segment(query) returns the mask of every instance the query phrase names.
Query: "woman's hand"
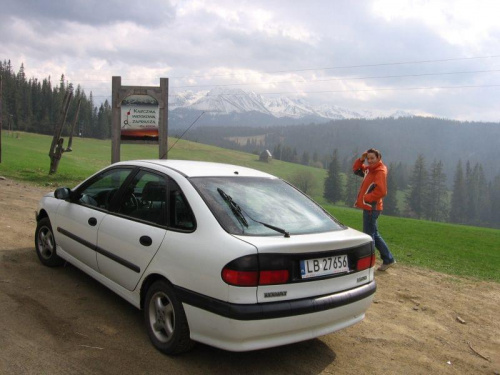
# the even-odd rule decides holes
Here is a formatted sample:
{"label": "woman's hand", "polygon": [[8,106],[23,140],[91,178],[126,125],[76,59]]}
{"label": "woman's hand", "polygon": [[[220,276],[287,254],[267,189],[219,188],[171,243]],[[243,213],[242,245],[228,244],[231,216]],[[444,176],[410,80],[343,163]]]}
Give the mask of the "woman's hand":
{"label": "woman's hand", "polygon": [[367,156],[367,152],[366,151],[361,155],[360,159],[363,163],[364,162]]}

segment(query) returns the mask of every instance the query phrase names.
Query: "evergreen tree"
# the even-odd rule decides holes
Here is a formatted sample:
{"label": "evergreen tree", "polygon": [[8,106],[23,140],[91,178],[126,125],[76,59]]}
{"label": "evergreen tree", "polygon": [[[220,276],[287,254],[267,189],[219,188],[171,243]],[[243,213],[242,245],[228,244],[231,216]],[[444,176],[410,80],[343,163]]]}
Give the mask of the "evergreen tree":
{"label": "evergreen tree", "polygon": [[491,204],[490,191],[486,179],[482,165],[478,163],[477,167],[478,189],[478,209],[479,215],[478,220],[478,224],[481,225],[490,221],[490,210]]}
{"label": "evergreen tree", "polygon": [[478,225],[487,220],[488,214],[488,208],[490,204],[489,199],[489,193],[483,169],[481,165],[476,163],[473,169],[468,161],[466,172],[466,223]]}
{"label": "evergreen tree", "polygon": [[310,157],[308,152],[306,151],[304,151],[302,155],[301,162],[302,165],[307,165],[305,166],[309,165],[310,161]]}
{"label": "evergreen tree", "polygon": [[466,189],[463,170],[462,163],[459,159],[457,166],[454,179],[453,191],[452,194],[449,221],[453,223],[466,223]]}
{"label": "evergreen tree", "polygon": [[317,151],[314,151],[313,156],[313,162],[316,163],[320,160],[319,159]]}
{"label": "evergreen tree", "polygon": [[[30,131],[53,136],[55,126],[60,119],[60,113],[64,96],[68,90],[73,91],[73,84],[66,81],[63,73],[58,85],[53,88],[50,76],[40,81],[35,78],[27,80],[24,65],[22,63],[17,74],[14,73],[10,61],[0,61],[0,72],[2,76],[3,94],[3,121],[5,130],[10,126],[12,130]],[[77,98],[82,98],[78,124],[74,134],[79,134],[84,128],[86,136],[101,138],[109,138],[111,134],[111,117],[112,113],[109,102],[104,102],[98,109],[94,104],[92,94],[88,99],[79,86],[69,108],[66,126],[63,129],[63,134],[68,134],[69,123],[73,121],[76,112]]]}
{"label": "evergreen tree", "polygon": [[489,221],[493,227],[500,228],[500,175],[497,175],[490,184],[489,189],[490,203],[491,201],[490,208],[490,212]]}
{"label": "evergreen tree", "polygon": [[395,178],[398,189],[399,190],[406,190],[408,187],[408,176],[407,165],[406,165],[401,162],[399,162],[391,172]]}
{"label": "evergreen tree", "polygon": [[342,185],[340,173],[340,166],[337,153],[337,149],[335,149],[333,153],[332,161],[330,163],[328,170],[328,175],[325,180],[324,189],[324,198],[328,201],[334,203],[341,200],[343,196]]}
{"label": "evergreen tree", "polygon": [[346,176],[346,188],[345,190],[344,199],[346,206],[352,206],[355,204],[359,188],[361,182],[361,178],[353,173],[352,167],[354,163],[357,158],[358,153],[359,152],[355,151],[351,159],[349,168],[345,170]]}
{"label": "evergreen tree", "polygon": [[477,204],[476,197],[477,199],[478,182],[473,173],[473,170],[470,164],[470,161],[467,161],[466,165],[465,180],[465,207],[467,215],[466,216],[466,223],[472,223],[476,221],[477,217]]}
{"label": "evergreen tree", "polygon": [[424,202],[425,216],[429,219],[435,221],[442,221],[448,219],[448,213],[446,181],[446,176],[443,171],[443,162],[434,160],[433,164],[431,166],[428,188],[428,195]]}
{"label": "evergreen tree", "polygon": [[422,154],[420,154],[417,159],[414,165],[412,175],[410,179],[410,189],[406,197],[406,203],[409,216],[421,219],[424,215],[424,207],[427,196],[428,184],[428,176],[425,165],[425,160]]}
{"label": "evergreen tree", "polygon": [[388,169],[389,169],[387,179],[387,195],[384,199],[383,203],[384,207],[384,213],[395,216],[399,216],[399,210],[397,204],[397,184],[396,179],[392,172],[396,169],[393,163],[391,163]]}
{"label": "evergreen tree", "polygon": [[276,144],[273,150],[273,158],[277,160],[282,160],[281,157],[281,144]]}

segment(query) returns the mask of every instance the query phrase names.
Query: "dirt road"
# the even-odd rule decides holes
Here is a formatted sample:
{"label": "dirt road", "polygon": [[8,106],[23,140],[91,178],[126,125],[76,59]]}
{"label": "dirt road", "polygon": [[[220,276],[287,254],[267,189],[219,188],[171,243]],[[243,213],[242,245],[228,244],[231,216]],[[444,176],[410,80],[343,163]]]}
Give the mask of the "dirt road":
{"label": "dirt road", "polygon": [[476,281],[398,265],[385,273],[376,273],[378,285],[375,301],[363,322],[347,329],[314,340],[278,348],[246,353],[230,353],[199,344],[190,353],[177,357],[169,357],[157,352],[149,342],[143,324],[142,313],[72,266],[50,269],[40,265],[34,250],[35,211],[39,198],[48,190],[7,180],[0,181],[0,374],[205,374],[209,373],[226,374],[426,374],[500,374],[500,284]]}

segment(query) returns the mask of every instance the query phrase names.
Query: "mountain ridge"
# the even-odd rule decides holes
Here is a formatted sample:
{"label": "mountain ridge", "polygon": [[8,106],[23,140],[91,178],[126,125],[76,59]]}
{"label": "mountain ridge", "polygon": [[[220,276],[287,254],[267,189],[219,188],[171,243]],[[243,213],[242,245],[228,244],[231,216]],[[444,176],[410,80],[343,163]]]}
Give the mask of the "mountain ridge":
{"label": "mountain ridge", "polygon": [[313,105],[301,98],[295,99],[285,96],[279,96],[268,98],[253,92],[247,92],[241,89],[232,89],[217,87],[211,90],[199,91],[185,91],[172,95],[169,106],[174,126],[194,113],[204,112],[208,114],[202,121],[205,125],[223,125],[227,123],[234,125],[250,126],[254,123],[260,126],[282,125],[286,123],[295,124],[309,122],[321,123],[333,120],[413,117],[413,114],[403,110],[389,111],[354,111],[335,105],[324,104],[320,105]]}

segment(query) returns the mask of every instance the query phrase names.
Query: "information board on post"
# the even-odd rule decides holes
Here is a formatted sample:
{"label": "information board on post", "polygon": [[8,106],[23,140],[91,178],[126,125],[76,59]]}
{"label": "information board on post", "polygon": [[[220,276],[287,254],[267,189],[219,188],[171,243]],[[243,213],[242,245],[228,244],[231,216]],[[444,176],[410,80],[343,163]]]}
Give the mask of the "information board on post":
{"label": "information board on post", "polygon": [[121,104],[121,142],[124,143],[158,143],[159,135],[159,102],[154,98],[147,95],[131,95],[123,100]]}
{"label": "information board on post", "polygon": [[168,147],[168,78],[160,78],[160,86],[121,86],[121,77],[117,76],[112,76],[112,139],[111,164],[120,161],[120,145],[123,143],[135,143],[158,144],[158,159],[167,159]]}

